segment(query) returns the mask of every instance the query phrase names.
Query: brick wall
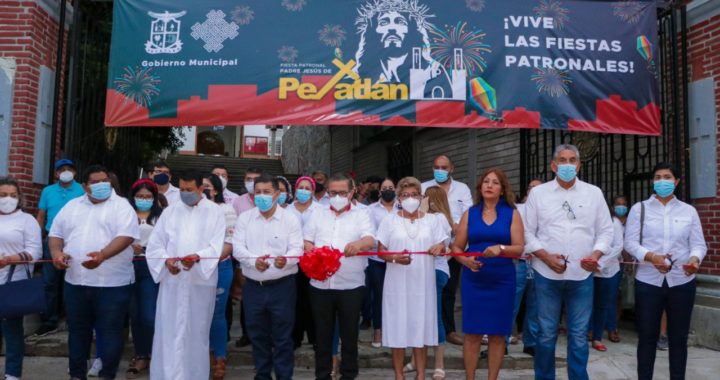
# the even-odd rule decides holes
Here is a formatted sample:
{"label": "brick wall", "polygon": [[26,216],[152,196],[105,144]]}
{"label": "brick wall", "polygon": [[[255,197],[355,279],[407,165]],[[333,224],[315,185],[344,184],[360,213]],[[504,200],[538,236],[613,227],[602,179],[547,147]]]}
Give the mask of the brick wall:
{"label": "brick wall", "polygon": [[[3,0],[0,4],[0,57],[15,59],[17,66],[13,91],[13,108],[8,169],[9,174],[19,181],[25,196],[27,206],[32,212],[36,208],[42,186],[32,183],[33,154],[35,141],[35,127],[39,85],[40,66],[46,66],[54,70],[56,61],[58,22],[35,1],[13,1]],[[61,134],[59,129],[56,138],[58,148]],[[62,120],[62,106],[59,111],[58,120]],[[63,93],[61,86],[61,99]],[[61,74],[63,81],[65,76]]]}
{"label": "brick wall", "polygon": [[[720,14],[689,27],[688,41],[689,47],[689,68],[691,81],[709,78],[713,78],[715,82],[715,96],[718,107],[720,110]],[[720,193],[714,198],[697,199],[693,203],[699,212],[709,250],[706,258],[701,269],[701,273],[720,275]],[[720,114],[718,114],[718,133],[720,137]],[[718,168],[720,168],[720,154],[718,154]]]}

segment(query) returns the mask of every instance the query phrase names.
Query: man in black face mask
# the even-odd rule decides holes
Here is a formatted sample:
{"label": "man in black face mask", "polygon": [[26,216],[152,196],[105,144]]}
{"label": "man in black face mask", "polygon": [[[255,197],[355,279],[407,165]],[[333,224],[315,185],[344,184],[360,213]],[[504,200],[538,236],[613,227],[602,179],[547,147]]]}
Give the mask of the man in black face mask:
{"label": "man in black face mask", "polygon": [[366,178],[363,184],[366,188],[365,192],[366,196],[362,203],[369,205],[375,203],[379,201],[381,196],[380,188],[383,181],[382,177],[376,176],[370,176]]}
{"label": "man in black face mask", "polygon": [[315,171],[311,175],[316,184],[314,196],[314,201],[320,203],[321,205],[328,206],[330,205],[329,201],[330,199],[327,194],[325,186],[327,179],[327,174],[322,171]]}
{"label": "man in black face mask", "polygon": [[180,193],[179,189],[171,184],[170,181],[172,177],[170,167],[163,161],[159,161],[154,164],[153,170],[148,173],[150,178],[157,184],[158,190],[160,193],[164,195],[169,205],[171,205],[180,200]]}

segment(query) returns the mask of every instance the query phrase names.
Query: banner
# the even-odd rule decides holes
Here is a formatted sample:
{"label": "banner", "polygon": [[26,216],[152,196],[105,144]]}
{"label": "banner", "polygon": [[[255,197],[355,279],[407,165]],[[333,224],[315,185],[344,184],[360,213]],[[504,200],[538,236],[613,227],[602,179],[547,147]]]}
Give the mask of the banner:
{"label": "banner", "polygon": [[655,1],[463,0],[115,0],[105,122],[107,126],[324,125],[364,125],[487,128],[547,128],[648,135],[661,134],[658,86],[658,51]]}

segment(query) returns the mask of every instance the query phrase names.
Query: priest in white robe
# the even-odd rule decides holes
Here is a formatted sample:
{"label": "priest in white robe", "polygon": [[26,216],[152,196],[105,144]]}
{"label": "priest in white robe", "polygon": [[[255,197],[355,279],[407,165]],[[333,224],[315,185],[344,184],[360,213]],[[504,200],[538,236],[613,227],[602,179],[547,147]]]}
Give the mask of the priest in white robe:
{"label": "priest in white robe", "polygon": [[198,173],[187,173],[180,177],[181,202],[175,203],[165,210],[159,219],[150,238],[146,253],[148,266],[155,281],[159,283],[155,329],[149,377],[154,380],[188,380],[207,379],[210,373],[209,352],[209,333],[213,314],[217,281],[217,265],[223,246],[226,228],[225,216],[220,207],[205,198],[202,192],[202,175]]}

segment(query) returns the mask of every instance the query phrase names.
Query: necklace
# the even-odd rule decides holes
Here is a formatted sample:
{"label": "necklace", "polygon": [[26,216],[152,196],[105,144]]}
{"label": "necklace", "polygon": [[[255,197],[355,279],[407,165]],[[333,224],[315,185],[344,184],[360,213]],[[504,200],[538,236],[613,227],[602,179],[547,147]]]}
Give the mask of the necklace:
{"label": "necklace", "polygon": [[[414,219],[410,223],[407,223],[407,218],[404,217],[404,211],[401,211],[402,215],[401,217],[402,219],[404,229],[409,238],[414,240],[418,237],[420,230],[420,228],[419,223],[415,223]],[[413,228],[408,228],[408,224],[411,226],[414,226],[414,230]]]}

